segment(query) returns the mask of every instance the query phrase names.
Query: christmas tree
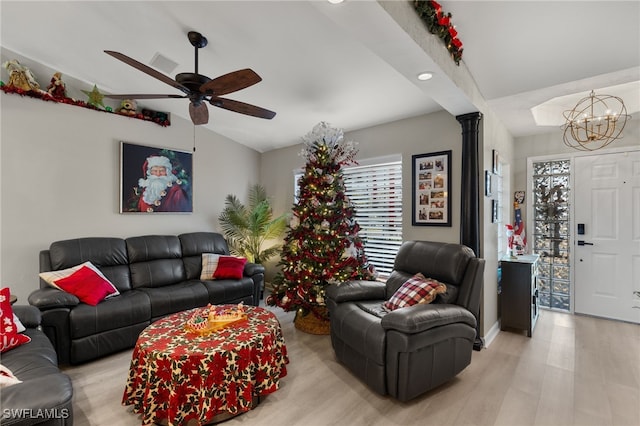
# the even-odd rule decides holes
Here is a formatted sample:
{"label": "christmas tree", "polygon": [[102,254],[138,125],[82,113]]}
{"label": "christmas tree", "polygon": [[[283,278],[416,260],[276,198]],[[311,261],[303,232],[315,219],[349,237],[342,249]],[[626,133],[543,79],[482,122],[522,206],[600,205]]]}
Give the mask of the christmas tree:
{"label": "christmas tree", "polygon": [[293,207],[293,212],[285,238],[279,265],[283,269],[274,277],[272,294],[267,298],[267,305],[282,307],[285,311],[297,311],[296,320],[310,314],[321,320],[328,321],[325,301],[325,288],[330,285],[336,285],[349,280],[374,278],[374,268],[367,263],[362,240],[358,236],[359,226],[355,219],[355,209],[345,194],[342,167],[356,163],[354,158],[357,152],[354,142],[345,142],[342,130],[334,128],[322,121],[303,138],[304,148],[301,154],[306,160],[304,173],[298,182],[299,190],[297,203]]}

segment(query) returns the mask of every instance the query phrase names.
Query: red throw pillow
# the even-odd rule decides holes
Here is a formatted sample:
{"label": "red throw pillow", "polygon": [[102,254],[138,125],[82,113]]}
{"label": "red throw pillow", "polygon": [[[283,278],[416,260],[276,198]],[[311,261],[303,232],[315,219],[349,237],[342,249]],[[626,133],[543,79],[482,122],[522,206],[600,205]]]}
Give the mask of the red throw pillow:
{"label": "red throw pillow", "polygon": [[10,301],[10,288],[1,288],[0,293],[0,352],[3,353],[11,349],[31,341],[30,337],[22,334],[18,333],[14,320],[14,316]]}
{"label": "red throw pillow", "polygon": [[92,306],[95,306],[107,296],[115,291],[111,283],[103,278],[89,267],[83,266],[71,275],[65,278],[56,280],[55,283],[59,288],[78,297],[80,301]]}
{"label": "red throw pillow", "polygon": [[220,256],[217,267],[213,275],[213,279],[241,279],[243,276],[244,267],[246,263],[247,259],[246,258],[231,256]]}

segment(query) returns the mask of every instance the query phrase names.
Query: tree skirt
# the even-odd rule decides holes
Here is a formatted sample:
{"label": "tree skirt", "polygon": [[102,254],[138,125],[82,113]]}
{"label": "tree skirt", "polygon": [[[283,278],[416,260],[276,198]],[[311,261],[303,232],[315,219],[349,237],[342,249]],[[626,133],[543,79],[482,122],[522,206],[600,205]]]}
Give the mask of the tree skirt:
{"label": "tree skirt", "polygon": [[313,313],[310,312],[305,315],[298,314],[297,312],[294,320],[294,324],[296,328],[302,331],[310,334],[321,335],[330,335],[330,321],[327,319],[320,318]]}

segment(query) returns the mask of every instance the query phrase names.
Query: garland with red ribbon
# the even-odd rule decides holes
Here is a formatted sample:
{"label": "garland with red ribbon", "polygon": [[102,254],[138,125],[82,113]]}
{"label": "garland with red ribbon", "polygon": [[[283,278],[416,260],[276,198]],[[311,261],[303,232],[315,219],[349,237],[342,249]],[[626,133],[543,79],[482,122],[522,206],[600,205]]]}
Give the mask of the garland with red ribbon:
{"label": "garland with red ribbon", "polygon": [[83,101],[70,98],[67,97],[61,98],[54,97],[47,92],[31,90],[25,90],[16,87],[3,84],[0,84],[0,90],[6,93],[15,94],[22,96],[26,96],[52,102],[68,104],[94,110],[121,115],[146,121],[151,121],[166,128],[171,124],[166,113],[158,114],[148,109],[150,113],[159,115],[156,117],[148,116],[138,112],[135,116],[122,114],[112,111],[111,108],[102,109]]}
{"label": "garland with red ribbon", "polygon": [[443,13],[441,5],[438,2],[429,0],[414,0],[414,8],[419,16],[425,23],[429,32],[439,37],[444,43],[456,65],[459,65],[463,53],[462,42],[458,37],[458,33],[451,22],[452,13]]}

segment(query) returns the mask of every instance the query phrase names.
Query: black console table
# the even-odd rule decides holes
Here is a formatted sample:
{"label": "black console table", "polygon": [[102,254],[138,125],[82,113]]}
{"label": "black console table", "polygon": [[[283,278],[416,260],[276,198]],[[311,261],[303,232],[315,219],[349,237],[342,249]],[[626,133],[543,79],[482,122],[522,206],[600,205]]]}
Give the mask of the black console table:
{"label": "black console table", "polygon": [[539,312],[538,290],[536,278],[539,255],[520,255],[515,258],[505,257],[501,259],[502,276],[501,281],[501,330],[505,330],[510,328],[515,329],[526,330],[528,338],[532,335]]}

